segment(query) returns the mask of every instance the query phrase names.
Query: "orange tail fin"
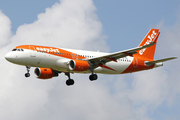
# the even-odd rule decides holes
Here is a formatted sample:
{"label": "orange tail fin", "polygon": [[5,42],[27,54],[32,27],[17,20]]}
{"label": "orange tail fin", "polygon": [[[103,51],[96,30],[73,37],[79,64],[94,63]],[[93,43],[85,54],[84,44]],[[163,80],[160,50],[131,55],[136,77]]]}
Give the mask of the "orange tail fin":
{"label": "orange tail fin", "polygon": [[154,57],[156,46],[157,40],[159,36],[160,32],[159,33],[159,29],[151,29],[149,32],[140,44],[139,47],[145,45],[147,45],[153,42],[154,43],[156,44],[152,46],[138,51],[138,53],[134,55],[137,56],[142,57],[150,59],[154,59]]}

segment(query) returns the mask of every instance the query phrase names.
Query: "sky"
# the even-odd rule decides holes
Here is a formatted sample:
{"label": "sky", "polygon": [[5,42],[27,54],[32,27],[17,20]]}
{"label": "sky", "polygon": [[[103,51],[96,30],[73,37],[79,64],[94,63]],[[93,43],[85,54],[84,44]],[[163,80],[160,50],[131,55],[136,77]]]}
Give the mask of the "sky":
{"label": "sky", "polygon": [[24,66],[20,66],[10,63],[4,59],[4,55],[18,45],[27,44],[47,45],[56,47],[71,48],[107,52],[115,52],[135,47],[137,47],[142,40],[151,28],[155,28],[159,29],[161,33],[157,45],[155,59],[159,59],[176,56],[180,58],[180,40],[180,0],[162,0],[154,1],[134,0],[124,1],[116,0],[112,1],[106,0],[51,0],[47,1],[39,0],[34,1],[26,0],[27,1],[19,0],[0,0],[0,66],[1,79],[0,80],[0,119],[5,120],[17,119],[20,120],[37,120],[41,119],[48,120],[54,120],[58,119],[69,120],[97,120],[102,119],[107,120],[111,119],[116,120],[180,120],[180,103],[180,78],[179,74],[180,66],[179,59],[165,62],[163,67],[135,73],[122,75],[100,75],[97,81],[90,82],[88,74],[72,74],[71,76],[75,81],[75,85],[68,87],[64,84],[67,78],[63,73],[57,78],[49,80],[38,80],[34,74],[34,68],[31,68],[31,78],[25,78],[26,69]]}

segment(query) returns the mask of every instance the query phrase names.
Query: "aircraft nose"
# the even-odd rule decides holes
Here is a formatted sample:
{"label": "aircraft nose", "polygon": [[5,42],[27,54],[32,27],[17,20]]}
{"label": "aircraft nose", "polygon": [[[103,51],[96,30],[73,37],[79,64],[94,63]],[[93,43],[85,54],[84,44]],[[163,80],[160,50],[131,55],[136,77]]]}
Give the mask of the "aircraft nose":
{"label": "aircraft nose", "polygon": [[5,55],[5,59],[8,61],[11,61],[13,58],[13,56],[10,52]]}

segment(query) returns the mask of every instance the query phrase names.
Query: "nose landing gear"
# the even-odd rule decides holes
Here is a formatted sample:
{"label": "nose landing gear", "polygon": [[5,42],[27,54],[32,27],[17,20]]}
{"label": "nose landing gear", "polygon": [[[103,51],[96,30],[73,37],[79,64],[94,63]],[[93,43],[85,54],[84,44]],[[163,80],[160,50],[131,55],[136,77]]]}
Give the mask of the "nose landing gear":
{"label": "nose landing gear", "polygon": [[25,77],[30,77],[30,73],[29,72],[31,67],[30,66],[26,66],[27,72],[26,74],[25,72]]}

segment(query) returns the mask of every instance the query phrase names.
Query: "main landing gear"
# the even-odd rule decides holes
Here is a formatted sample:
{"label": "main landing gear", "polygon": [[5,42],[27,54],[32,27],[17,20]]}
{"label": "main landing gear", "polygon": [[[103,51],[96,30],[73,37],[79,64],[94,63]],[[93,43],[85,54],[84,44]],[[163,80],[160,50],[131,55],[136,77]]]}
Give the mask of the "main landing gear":
{"label": "main landing gear", "polygon": [[90,80],[92,81],[97,80],[98,77],[97,74],[92,73],[89,77]]}
{"label": "main landing gear", "polygon": [[74,80],[70,78],[70,73],[68,72],[66,72],[65,75],[68,76],[68,80],[66,81],[66,85],[69,86],[74,84]]}
{"label": "main landing gear", "polygon": [[[65,72],[65,75],[68,76],[68,80],[66,80],[66,85],[69,86],[74,85],[74,83],[75,83],[73,79],[70,78],[70,72]],[[98,79],[97,73],[96,75],[93,70],[92,73],[89,77],[90,81],[93,81]],[[28,66],[26,66],[27,72],[26,74],[25,72],[25,77],[30,77],[30,72],[29,74],[31,66],[26,65]]]}
{"label": "main landing gear", "polygon": [[30,68],[30,66],[26,66],[27,72],[26,74],[25,72],[25,77],[30,77],[30,72],[29,74]]}
{"label": "main landing gear", "polygon": [[97,80],[98,77],[97,74],[94,73],[94,70],[91,70],[92,73],[89,77],[90,80],[92,81]]}
{"label": "main landing gear", "polygon": [[[65,72],[65,75],[68,76],[68,80],[66,80],[66,85],[69,86],[74,85],[74,80],[70,78],[70,73],[69,72]],[[89,77],[90,80],[92,81],[97,80],[98,77],[97,74],[92,73]]]}

